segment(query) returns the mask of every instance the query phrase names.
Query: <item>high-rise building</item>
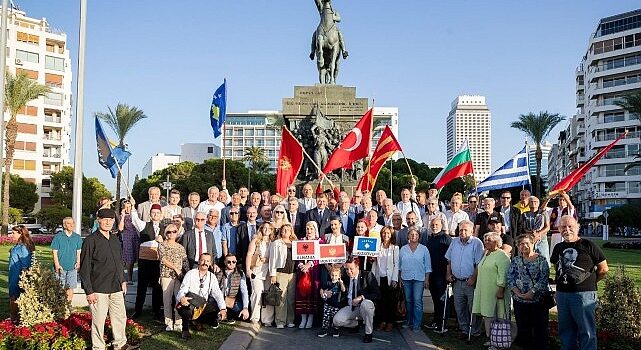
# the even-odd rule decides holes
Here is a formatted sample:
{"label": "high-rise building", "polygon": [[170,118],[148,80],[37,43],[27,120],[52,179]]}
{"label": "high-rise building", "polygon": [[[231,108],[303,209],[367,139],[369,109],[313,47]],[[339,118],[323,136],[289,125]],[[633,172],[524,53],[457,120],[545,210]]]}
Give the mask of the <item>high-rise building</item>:
{"label": "high-rise building", "polygon": [[490,175],[491,167],[491,113],[486,103],[486,97],[478,95],[462,95],[455,98],[451,105],[451,110],[447,118],[447,161],[449,162],[466,139],[471,153],[475,180],[481,181]]}
{"label": "high-rise building", "polygon": [[589,39],[588,48],[576,71],[576,96],[577,114],[571,118],[568,127],[559,136],[559,149],[556,164],[555,178],[559,179],[591,157],[627,130],[629,134],[612,149],[596,164],[573,190],[572,194],[582,219],[597,219],[606,209],[625,204],[641,205],[641,167],[635,167],[626,171],[625,166],[634,160],[634,154],[639,153],[640,145],[641,127],[638,120],[614,103],[626,94],[641,88],[641,9],[601,19]]}
{"label": "high-rise building", "polygon": [[[36,205],[35,212],[50,203],[50,175],[60,170],[62,166],[69,163],[72,95],[72,77],[70,55],[66,43],[66,34],[50,26],[46,18],[39,19],[27,17],[25,12],[9,8],[8,18],[7,61],[8,71],[13,74],[23,73],[38,83],[49,86],[51,91],[44,96],[29,102],[26,107],[17,115],[18,129],[13,162],[10,173],[19,175],[27,181],[37,184],[41,199]],[[5,110],[4,116],[6,124],[11,115]]]}
{"label": "high-rise building", "polygon": [[[541,180],[542,185],[547,187],[548,182],[549,156],[553,146],[549,141],[544,140],[541,145],[542,156],[541,163]],[[531,176],[536,176],[536,145],[532,143],[528,143],[528,164],[529,172]]]}

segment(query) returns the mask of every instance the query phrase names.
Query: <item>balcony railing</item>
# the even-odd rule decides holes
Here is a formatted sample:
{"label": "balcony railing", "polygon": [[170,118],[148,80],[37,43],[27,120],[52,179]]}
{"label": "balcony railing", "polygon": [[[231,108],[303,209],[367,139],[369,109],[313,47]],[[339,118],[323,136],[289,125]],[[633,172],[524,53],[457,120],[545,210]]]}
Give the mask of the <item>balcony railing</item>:
{"label": "balcony railing", "polygon": [[61,117],[45,116],[45,120],[46,122],[57,123],[61,123]]}
{"label": "balcony railing", "polygon": [[61,158],[61,154],[58,152],[49,152],[45,151],[43,154],[44,157],[53,158]]}
{"label": "balcony railing", "polygon": [[43,169],[42,174],[45,175],[51,175],[56,171],[49,169]]}
{"label": "balcony railing", "polygon": [[48,140],[61,141],[62,139],[60,135],[57,135],[45,134],[44,137],[45,140]]}

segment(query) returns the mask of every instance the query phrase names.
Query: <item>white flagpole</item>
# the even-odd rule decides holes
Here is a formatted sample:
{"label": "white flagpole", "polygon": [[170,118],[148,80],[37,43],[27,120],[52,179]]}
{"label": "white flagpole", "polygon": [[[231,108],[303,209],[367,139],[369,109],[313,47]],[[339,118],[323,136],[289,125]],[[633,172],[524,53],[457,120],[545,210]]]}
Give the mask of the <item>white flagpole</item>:
{"label": "white flagpole", "polygon": [[81,232],[82,226],[82,187],[83,174],[82,170],[83,146],[84,102],[85,55],[86,35],[87,0],[80,0],[80,17],[79,40],[78,63],[78,72],[76,112],[75,115],[76,119],[75,138],[74,165],[73,196],[72,215],[76,225],[76,232]]}

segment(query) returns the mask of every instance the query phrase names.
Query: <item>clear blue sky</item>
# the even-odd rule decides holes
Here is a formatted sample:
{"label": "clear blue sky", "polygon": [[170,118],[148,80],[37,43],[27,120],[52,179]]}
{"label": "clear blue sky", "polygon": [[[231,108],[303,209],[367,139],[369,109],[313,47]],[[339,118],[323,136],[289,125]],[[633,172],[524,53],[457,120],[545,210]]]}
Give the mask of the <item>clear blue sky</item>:
{"label": "clear blue sky", "polygon": [[[484,94],[492,113],[492,162],[495,169],[521,148],[525,136],[508,125],[522,113],[544,110],[570,116],[575,112],[575,69],[600,18],[641,8],[639,1],[626,0],[522,1],[334,0],[333,5],[343,18],[341,26],[350,56],[341,66],[340,85],[356,86],[360,97],[376,98],[376,106],[397,106],[399,110],[400,141],[408,157],[430,164],[444,164],[446,156],[445,120],[452,101],[459,94]],[[96,176],[113,191],[115,183],[97,161],[92,115],[120,102],[141,107],[149,117],[126,137],[133,155],[130,159],[131,178],[140,171],[150,156],[159,152],[180,153],[179,144],[189,142],[210,142],[214,139],[207,120],[212,93],[226,76],[228,80],[228,111],[243,112],[252,109],[281,109],[281,98],[293,95],[293,86],[313,84],[318,80],[315,65],[308,57],[311,36],[319,20],[313,0],[211,0],[165,1],[137,0],[133,1],[89,1],[88,14],[85,95],[84,168],[86,176]],[[74,87],[77,80],[79,1],[13,0],[32,17],[46,17],[51,25],[66,32],[73,63]],[[551,142],[559,134],[555,129]]]}

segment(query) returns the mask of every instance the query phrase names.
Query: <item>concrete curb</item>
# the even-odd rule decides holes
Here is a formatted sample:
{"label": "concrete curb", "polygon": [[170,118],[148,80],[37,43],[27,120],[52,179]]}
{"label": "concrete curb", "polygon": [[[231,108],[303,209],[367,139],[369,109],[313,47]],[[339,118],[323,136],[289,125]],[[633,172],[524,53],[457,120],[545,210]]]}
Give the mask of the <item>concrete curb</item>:
{"label": "concrete curb", "polygon": [[414,331],[407,329],[400,329],[400,333],[408,345],[410,350],[435,349],[440,349],[433,344],[429,338],[422,329],[418,331]]}
{"label": "concrete curb", "polygon": [[247,349],[252,341],[257,335],[259,331],[260,327],[245,322],[237,321],[236,326],[231,334],[220,347],[219,350],[228,350]]}

